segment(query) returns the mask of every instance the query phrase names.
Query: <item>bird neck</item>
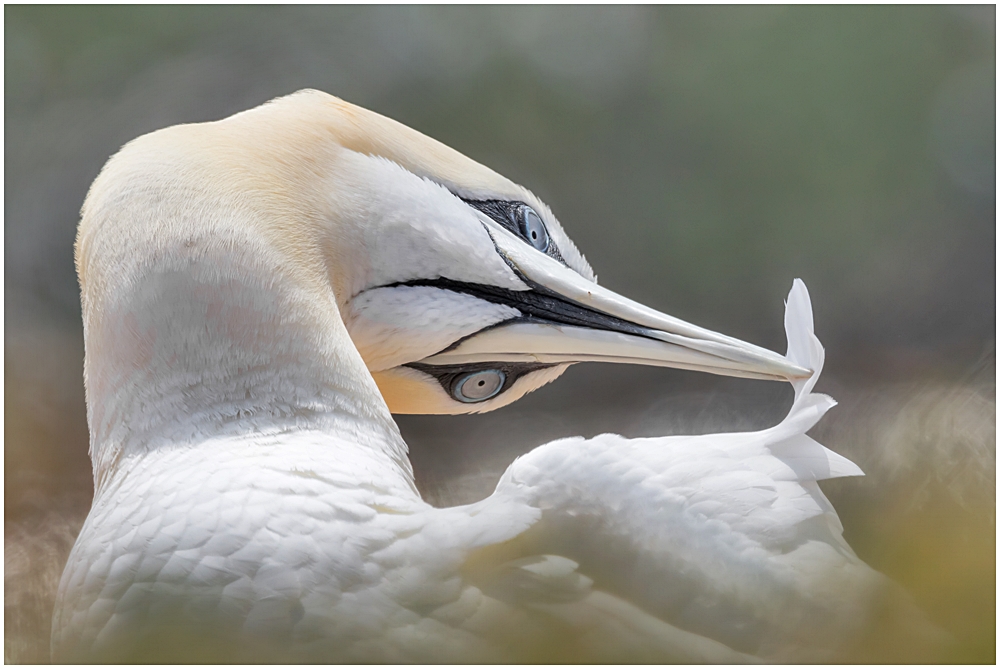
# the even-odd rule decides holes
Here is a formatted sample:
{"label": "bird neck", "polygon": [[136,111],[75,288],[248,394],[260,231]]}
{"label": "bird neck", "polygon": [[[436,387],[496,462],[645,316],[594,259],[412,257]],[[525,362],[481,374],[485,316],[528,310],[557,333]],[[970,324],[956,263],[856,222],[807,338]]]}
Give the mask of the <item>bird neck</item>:
{"label": "bird neck", "polygon": [[[248,438],[306,431],[331,434],[331,449],[364,449],[367,458],[381,459],[403,487],[414,488],[405,445],[383,399],[345,327],[326,274],[300,246],[292,252],[266,240],[246,220],[228,221],[231,213],[184,216],[182,207],[164,223],[148,212],[129,212],[127,206],[84,214],[105,216],[98,225],[82,225],[79,243],[86,351],[85,372],[93,464],[98,493],[107,479],[129,469],[128,460],[157,450],[192,447],[225,437]],[[143,220],[143,225],[123,225],[121,218]]]}

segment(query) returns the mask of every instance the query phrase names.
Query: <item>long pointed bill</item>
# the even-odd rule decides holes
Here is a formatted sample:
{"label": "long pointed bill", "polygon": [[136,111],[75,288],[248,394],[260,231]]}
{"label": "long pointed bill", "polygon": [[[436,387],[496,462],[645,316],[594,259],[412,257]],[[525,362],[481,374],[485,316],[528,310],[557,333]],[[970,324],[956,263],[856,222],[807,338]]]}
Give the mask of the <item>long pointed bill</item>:
{"label": "long pointed bill", "polygon": [[484,299],[504,302],[519,309],[526,317],[476,334],[448,350],[423,360],[423,364],[450,365],[498,361],[546,363],[552,364],[597,361],[664,366],[708,372],[723,375],[765,379],[788,380],[810,377],[812,372],[769,350],[699,327],[657,311],[598,286],[558,262],[531,249],[505,231],[498,230],[492,234],[497,247],[531,290],[484,295]]}

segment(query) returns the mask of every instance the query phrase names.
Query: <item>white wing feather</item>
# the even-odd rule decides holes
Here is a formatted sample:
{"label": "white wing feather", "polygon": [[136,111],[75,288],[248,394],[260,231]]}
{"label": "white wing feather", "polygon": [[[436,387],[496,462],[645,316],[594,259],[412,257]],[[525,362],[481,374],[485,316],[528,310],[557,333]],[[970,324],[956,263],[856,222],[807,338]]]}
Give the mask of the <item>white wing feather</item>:
{"label": "white wing feather", "polygon": [[[785,320],[791,360],[814,371],[812,378],[795,383],[795,401],[783,422],[760,432],[636,439],[607,434],[590,439],[572,438],[545,444],[514,462],[500,480],[494,499],[516,499],[543,512],[541,519],[521,539],[524,550],[564,556],[576,562],[593,587],[632,604],[666,624],[724,644],[733,650],[770,659],[826,659],[833,648],[864,624],[849,604],[881,578],[857,559],[842,538],[839,518],[815,482],[834,477],[863,475],[857,466],[804,435],[835,403],[830,397],[811,393],[823,366],[823,348],[812,332],[811,305],[803,282],[796,281],[788,300]],[[517,600],[531,605],[533,595],[545,600],[545,590],[535,575],[517,584]],[[841,593],[830,599],[830,588],[814,589],[814,580],[837,582]]]}

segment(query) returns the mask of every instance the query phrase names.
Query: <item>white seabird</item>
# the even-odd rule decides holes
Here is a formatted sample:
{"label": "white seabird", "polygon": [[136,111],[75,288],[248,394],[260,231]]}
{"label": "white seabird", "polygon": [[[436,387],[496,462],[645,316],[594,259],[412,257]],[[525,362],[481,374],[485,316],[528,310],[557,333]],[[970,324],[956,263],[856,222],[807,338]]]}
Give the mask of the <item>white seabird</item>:
{"label": "white seabird", "polygon": [[[86,197],[77,243],[86,345],[85,375],[95,488],[93,506],[63,573],[53,620],[52,657],[58,662],[201,661],[368,662],[536,661],[828,661],[846,658],[870,639],[890,591],[894,621],[920,618],[888,581],[855,557],[817,480],[862,472],[804,434],[834,402],[811,391],[824,362],[804,285],[793,286],[786,314],[788,357],[680,321],[603,289],[545,204],[520,186],[409,128],[321,93],[307,90],[217,122],[168,128],[134,140],[108,162]],[[571,363],[590,360],[661,365],[755,378],[791,379],[797,396],[786,420],[764,432],[629,440],[613,435],[549,442],[515,461],[487,500],[438,510],[421,499],[392,413],[460,413],[495,409],[554,379]]]}

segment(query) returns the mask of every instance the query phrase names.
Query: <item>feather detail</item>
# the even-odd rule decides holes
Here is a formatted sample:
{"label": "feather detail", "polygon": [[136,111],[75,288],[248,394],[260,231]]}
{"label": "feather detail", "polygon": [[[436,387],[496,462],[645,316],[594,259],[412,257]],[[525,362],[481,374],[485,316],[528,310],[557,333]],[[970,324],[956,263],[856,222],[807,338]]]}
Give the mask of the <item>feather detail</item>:
{"label": "feather detail", "polygon": [[[822,580],[824,574],[856,571],[861,582],[874,573],[859,561],[843,540],[841,523],[816,481],[863,474],[855,464],[805,435],[836,402],[826,395],[811,393],[823,368],[823,348],[813,332],[812,311],[806,286],[797,279],[787,300],[785,320],[789,360],[814,371],[811,378],[796,382],[794,403],[782,423],[759,432],[635,439],[608,434],[589,439],[564,439],[541,446],[513,463],[499,482],[494,499],[518,498],[543,512],[540,521],[522,538],[524,549],[566,556],[599,588],[654,615],[667,624],[723,643],[736,652],[767,656],[766,647],[784,647],[786,635],[806,634],[804,621],[817,606],[832,618],[827,630],[809,642],[821,647],[837,646],[852,634],[858,621],[843,615],[840,598],[820,603],[794,585],[803,573]],[[532,587],[542,599],[547,591],[540,574],[518,581],[522,599]],[[823,656],[804,652],[797,659]]]}

